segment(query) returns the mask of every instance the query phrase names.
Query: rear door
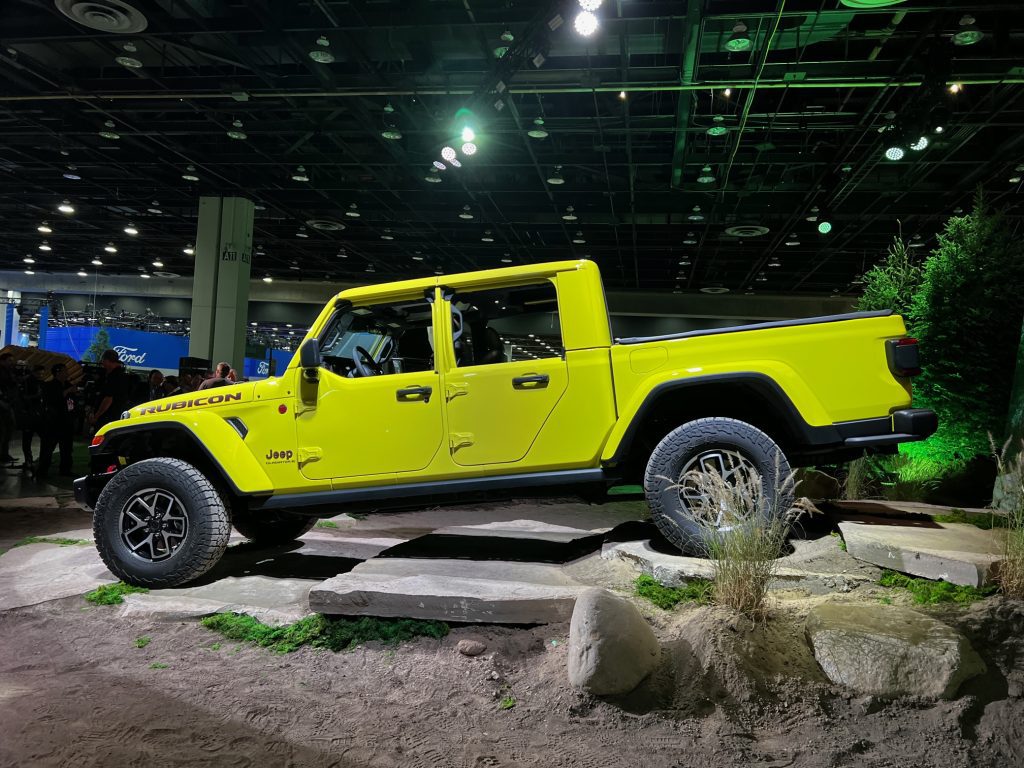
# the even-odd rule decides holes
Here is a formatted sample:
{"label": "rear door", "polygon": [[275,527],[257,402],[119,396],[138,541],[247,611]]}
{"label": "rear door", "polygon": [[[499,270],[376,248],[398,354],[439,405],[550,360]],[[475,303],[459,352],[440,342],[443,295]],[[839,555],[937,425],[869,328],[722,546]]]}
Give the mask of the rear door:
{"label": "rear door", "polygon": [[447,295],[443,308],[451,312],[453,365],[448,366],[445,377],[445,406],[447,410],[449,449],[454,463],[465,466],[517,464],[517,469],[531,467],[527,454],[569,386],[569,375],[562,341],[555,284],[551,279],[536,279],[530,283],[495,289],[460,291]]}

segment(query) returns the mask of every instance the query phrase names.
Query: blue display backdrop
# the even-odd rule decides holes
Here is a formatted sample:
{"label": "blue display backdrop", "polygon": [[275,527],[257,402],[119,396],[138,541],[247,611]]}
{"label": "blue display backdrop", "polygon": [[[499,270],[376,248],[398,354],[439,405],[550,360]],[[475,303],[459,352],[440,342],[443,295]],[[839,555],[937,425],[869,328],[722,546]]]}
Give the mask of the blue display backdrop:
{"label": "blue display backdrop", "polygon": [[[262,379],[269,377],[269,359],[264,359],[252,358],[246,357],[244,364],[244,376],[249,379]],[[294,353],[281,350],[272,350],[271,354],[275,362],[275,375],[280,376],[291,361]]]}
{"label": "blue display backdrop", "polygon": [[[124,365],[134,368],[154,368],[178,370],[180,358],[188,356],[188,337],[169,335],[113,327],[105,328],[109,341],[109,346],[117,351]],[[67,354],[76,360],[81,360],[101,329],[95,326],[48,328],[45,343],[40,345],[45,350]]]}

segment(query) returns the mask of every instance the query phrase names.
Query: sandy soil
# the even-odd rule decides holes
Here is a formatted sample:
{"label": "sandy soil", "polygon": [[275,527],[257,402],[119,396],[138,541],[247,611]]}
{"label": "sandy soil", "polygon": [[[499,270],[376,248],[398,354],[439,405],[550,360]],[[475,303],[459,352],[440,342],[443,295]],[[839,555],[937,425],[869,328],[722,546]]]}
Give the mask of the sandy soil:
{"label": "sandy soil", "polygon": [[[1008,766],[1024,764],[1024,672],[1018,663],[1024,620],[1022,607],[996,601],[956,616],[956,622],[969,633],[993,670],[954,702],[883,701],[846,695],[823,681],[801,637],[800,614],[810,601],[781,601],[776,620],[755,629],[716,609],[692,608],[669,614],[647,611],[668,648],[661,668],[637,691],[618,701],[597,700],[570,690],[565,673],[567,625],[532,628],[457,628],[443,641],[423,640],[395,649],[372,646],[340,654],[306,649],[284,656],[226,641],[194,622],[162,623],[116,619],[117,607],[91,607],[78,597],[0,614],[0,765],[325,766],[666,766]],[[489,646],[483,657],[466,658],[454,649],[461,638],[478,638]],[[498,702],[508,695],[517,699],[515,708],[502,712]],[[134,648],[134,639],[145,634],[153,639],[146,648]]]}

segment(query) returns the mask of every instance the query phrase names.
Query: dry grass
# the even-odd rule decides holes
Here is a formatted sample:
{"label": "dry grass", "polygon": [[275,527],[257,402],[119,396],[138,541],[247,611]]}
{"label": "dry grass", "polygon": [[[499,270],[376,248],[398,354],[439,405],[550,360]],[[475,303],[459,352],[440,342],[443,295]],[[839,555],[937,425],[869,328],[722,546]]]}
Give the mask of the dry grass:
{"label": "dry grass", "polygon": [[795,483],[793,472],[786,479],[776,476],[774,498],[769,498],[764,492],[760,475],[756,471],[738,469],[728,482],[717,473],[693,472],[681,480],[698,491],[702,500],[690,502],[690,511],[701,528],[707,556],[714,562],[714,600],[756,621],[763,621],[768,614],[767,592],[778,570],[778,558],[783,550],[790,527],[806,514],[816,511],[807,499],[800,499],[788,509],[780,509],[777,500],[792,499]]}
{"label": "dry grass", "polygon": [[1016,598],[1024,598],[1024,442],[1012,457],[1009,452],[1010,440],[1005,441],[1001,449],[997,448],[990,435],[990,440],[1004,494],[1008,502],[1006,512],[1006,531],[998,574],[998,583],[1003,594]]}

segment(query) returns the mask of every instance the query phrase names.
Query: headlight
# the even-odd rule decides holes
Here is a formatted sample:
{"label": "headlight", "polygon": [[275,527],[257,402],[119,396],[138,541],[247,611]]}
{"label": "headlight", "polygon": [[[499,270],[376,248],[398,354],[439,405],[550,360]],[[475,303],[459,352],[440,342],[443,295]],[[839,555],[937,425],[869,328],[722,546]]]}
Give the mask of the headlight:
{"label": "headlight", "polygon": [[125,420],[129,419],[131,415],[131,411],[130,410],[126,410],[124,411],[123,411],[120,417],[121,420]]}

